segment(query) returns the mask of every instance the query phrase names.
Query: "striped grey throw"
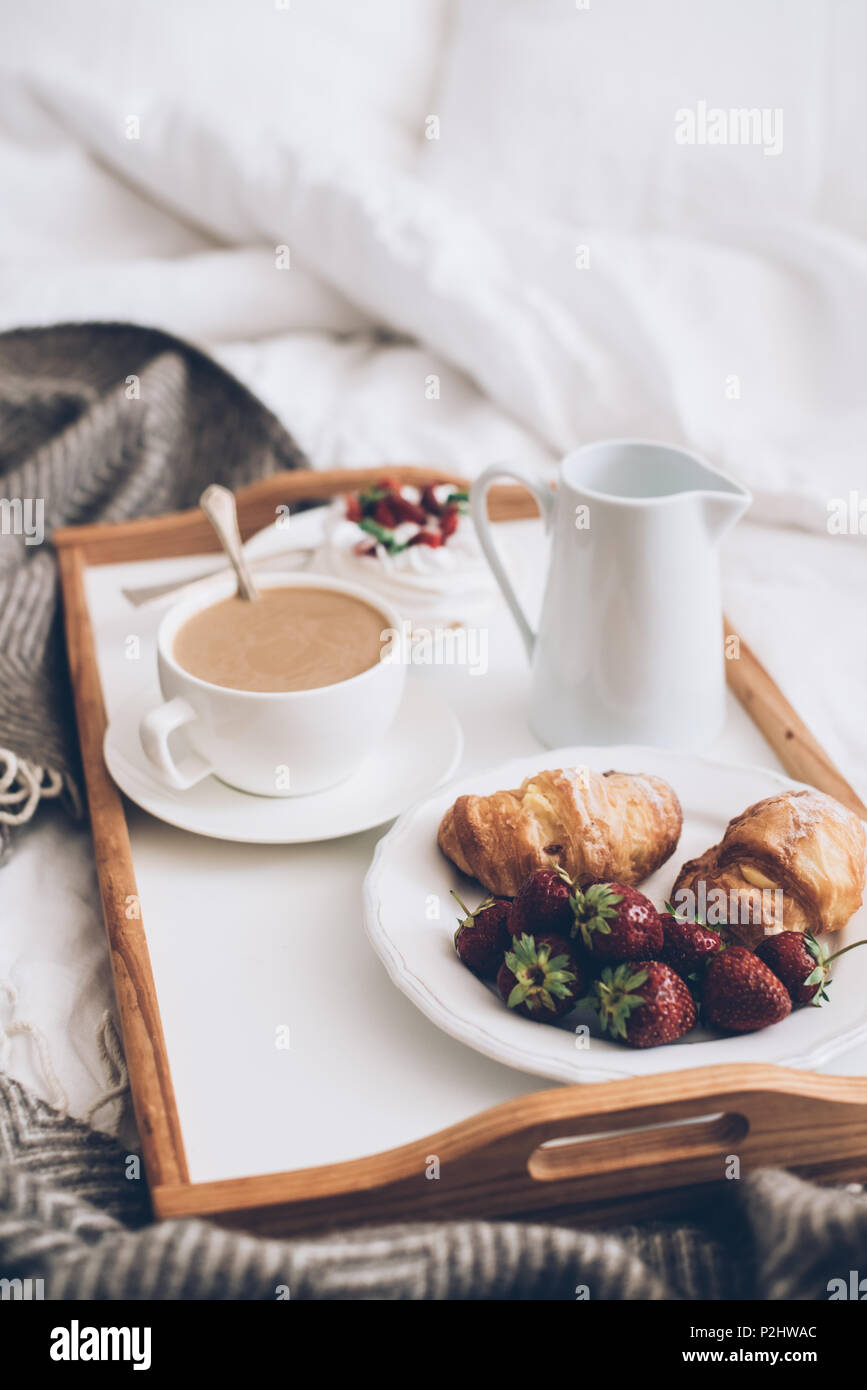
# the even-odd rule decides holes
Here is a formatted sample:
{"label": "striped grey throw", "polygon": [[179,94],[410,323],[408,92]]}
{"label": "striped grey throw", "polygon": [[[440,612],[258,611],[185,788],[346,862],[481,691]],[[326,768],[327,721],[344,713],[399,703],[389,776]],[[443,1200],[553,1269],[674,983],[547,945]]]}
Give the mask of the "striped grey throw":
{"label": "striped grey throw", "polygon": [[64,794],[74,806],[80,798],[72,706],[65,665],[51,534],[56,527],[153,515],[194,505],[205,485],[215,481],[234,487],[274,471],[303,465],[304,458],[284,428],[259,400],[203,353],[161,332],[130,325],[81,325],[0,333],[0,834],[30,818],[42,797]]}
{"label": "striped grey throw", "polygon": [[11,1079],[0,1076],[0,1280],[19,1280],[18,1297],[37,1279],[45,1299],[495,1299],[624,1300],[709,1299],[824,1300],[863,1265],[867,1238],[867,1197],[813,1187],[789,1174],[770,1170],[730,1183],[709,1227],[657,1223],[599,1234],[553,1226],[500,1222],[465,1222],[358,1229],[317,1238],[276,1241],[225,1232],[196,1220],[151,1224],[144,1181],[129,1180],[129,1157],[114,1140],[55,1112]]}

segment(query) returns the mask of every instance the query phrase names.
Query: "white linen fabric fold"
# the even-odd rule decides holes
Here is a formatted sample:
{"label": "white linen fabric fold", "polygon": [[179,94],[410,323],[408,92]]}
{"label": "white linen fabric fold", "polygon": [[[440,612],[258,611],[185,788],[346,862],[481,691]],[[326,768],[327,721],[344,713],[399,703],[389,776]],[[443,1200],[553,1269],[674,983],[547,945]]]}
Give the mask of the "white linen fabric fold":
{"label": "white linen fabric fold", "polygon": [[[346,155],[333,145],[310,147],[280,129],[199,114],[159,97],[139,106],[139,139],[123,139],[110,101],[64,80],[19,80],[18,99],[50,114],[81,149],[145,198],[225,247],[270,246],[275,277],[303,274],[300,287],[267,295],[266,267],[247,250],[214,260],[188,257],[169,275],[133,260],[123,280],[111,262],[81,278],[79,291],[103,313],[146,303],[148,285],[159,285],[147,320],[210,343],[298,328],[353,332],[365,321],[418,341],[441,362],[466,373],[486,397],[556,456],[584,440],[614,434],[664,438],[697,446],[755,490],[758,516],[826,530],[829,502],[857,487],[864,473],[860,442],[866,432],[864,320],[867,316],[867,247],[847,233],[818,225],[758,223],[750,239],[721,242],[662,231],[647,235],[592,233],[589,266],[577,269],[573,244],[585,230],[523,212],[504,224],[455,203],[416,173]],[[424,378],[441,375],[434,361]]]}

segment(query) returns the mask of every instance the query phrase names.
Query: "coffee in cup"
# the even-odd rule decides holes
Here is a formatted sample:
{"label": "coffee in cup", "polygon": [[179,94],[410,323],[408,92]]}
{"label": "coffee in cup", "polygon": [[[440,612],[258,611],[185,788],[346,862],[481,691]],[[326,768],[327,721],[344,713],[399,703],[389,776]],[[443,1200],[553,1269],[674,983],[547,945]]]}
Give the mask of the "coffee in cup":
{"label": "coffee in cup", "polygon": [[181,792],[212,774],[236,788],[258,795],[290,796],[322,791],[351,775],[384,738],[399,708],[405,682],[405,665],[380,659],[386,633],[400,628],[400,617],[387,602],[346,581],[293,574],[260,576],[258,600],[238,599],[233,576],[219,576],[210,586],[175,604],[162,620],[157,637],[158,673],[164,702],[144,716],[139,727],[143,749],[162,783]]}
{"label": "coffee in cup", "polygon": [[387,625],[383,613],[356,596],[333,589],[305,585],[263,589],[258,599],[252,602],[233,595],[191,615],[174,636],[172,652],[177,665],[202,680],[231,689],[260,692],[299,691],[315,689],[347,680],[371,668],[381,658],[381,634]]}

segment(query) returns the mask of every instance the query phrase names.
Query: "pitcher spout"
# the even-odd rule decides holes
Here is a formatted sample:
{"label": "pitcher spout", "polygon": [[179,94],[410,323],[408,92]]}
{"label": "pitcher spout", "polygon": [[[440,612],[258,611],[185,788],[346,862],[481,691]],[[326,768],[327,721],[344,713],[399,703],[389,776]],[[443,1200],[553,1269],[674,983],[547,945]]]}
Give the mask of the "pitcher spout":
{"label": "pitcher spout", "polygon": [[744,514],[752,503],[752,494],[740,484],[720,474],[719,479],[720,486],[704,491],[701,496],[701,509],[705,528],[709,538],[715,543],[719,542]]}

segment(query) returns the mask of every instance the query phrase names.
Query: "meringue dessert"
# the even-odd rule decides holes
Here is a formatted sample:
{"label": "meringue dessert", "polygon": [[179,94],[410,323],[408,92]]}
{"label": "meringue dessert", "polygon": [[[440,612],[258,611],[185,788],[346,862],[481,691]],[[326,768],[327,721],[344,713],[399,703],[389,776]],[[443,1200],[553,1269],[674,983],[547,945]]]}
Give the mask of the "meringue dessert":
{"label": "meringue dessert", "polygon": [[319,558],[323,568],[336,577],[358,584],[390,601],[413,626],[437,624],[470,627],[484,621],[496,599],[497,587],[482,553],[467,507],[467,494],[449,483],[431,485],[421,489],[384,479],[377,486],[335,501],[325,522],[325,537]]}

